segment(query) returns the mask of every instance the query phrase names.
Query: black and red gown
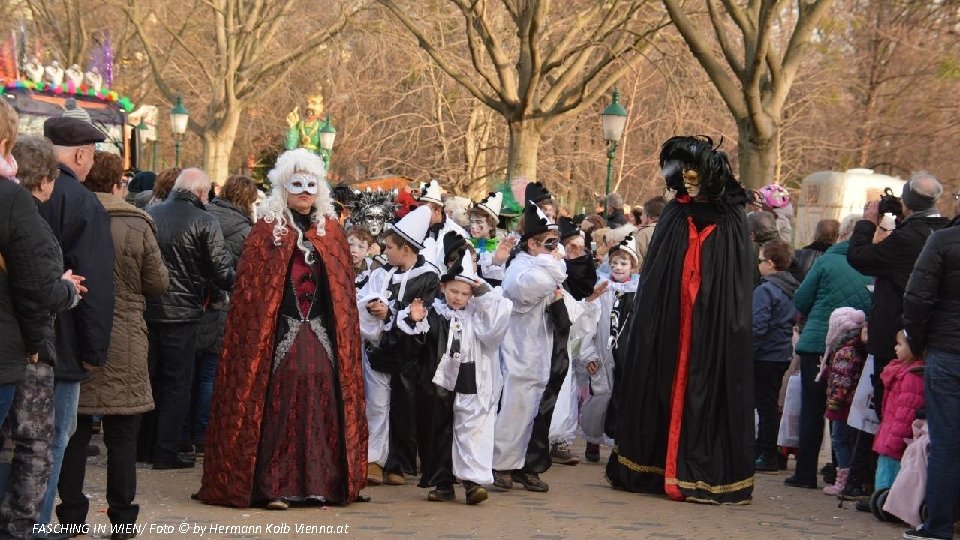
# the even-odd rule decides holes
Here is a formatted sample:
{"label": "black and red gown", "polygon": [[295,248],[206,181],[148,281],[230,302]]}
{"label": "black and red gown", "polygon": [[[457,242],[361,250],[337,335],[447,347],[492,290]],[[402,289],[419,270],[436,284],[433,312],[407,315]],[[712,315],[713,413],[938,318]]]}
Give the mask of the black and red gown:
{"label": "black and red gown", "polygon": [[244,507],[280,498],[293,500],[316,499],[336,504],[354,501],[366,483],[367,451],[367,429],[360,354],[359,318],[355,296],[354,274],[344,233],[334,218],[325,219],[325,234],[319,235],[306,216],[296,216],[296,220],[314,254],[311,265],[295,244],[297,234],[282,235],[280,245],[274,244],[273,223],[257,222],[247,240],[239,264],[212,401],[202,482],[197,498],[207,503]]}
{"label": "black and red gown", "polygon": [[658,223],[641,274],[633,308],[634,318],[621,362],[611,407],[615,407],[615,451],[607,465],[607,475],[613,486],[635,492],[665,493],[674,500],[708,503],[745,503],[751,501],[754,479],[753,364],[752,353],[752,271],[756,263],[746,221],[743,189],[737,189],[718,202],[695,202],[683,195],[668,203]]}

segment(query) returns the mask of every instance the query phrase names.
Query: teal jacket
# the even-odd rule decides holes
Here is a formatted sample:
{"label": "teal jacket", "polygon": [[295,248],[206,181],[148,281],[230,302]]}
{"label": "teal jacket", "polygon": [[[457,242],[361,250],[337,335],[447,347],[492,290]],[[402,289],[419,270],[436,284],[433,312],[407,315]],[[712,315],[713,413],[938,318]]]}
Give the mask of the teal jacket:
{"label": "teal jacket", "polygon": [[795,295],[794,302],[799,312],[808,318],[796,347],[796,353],[821,354],[825,351],[825,342],[830,316],[835,309],[842,307],[852,307],[868,313],[873,298],[867,287],[872,282],[870,278],[853,269],[847,262],[848,241],[842,241],[829,248],[821,257],[817,258]]}

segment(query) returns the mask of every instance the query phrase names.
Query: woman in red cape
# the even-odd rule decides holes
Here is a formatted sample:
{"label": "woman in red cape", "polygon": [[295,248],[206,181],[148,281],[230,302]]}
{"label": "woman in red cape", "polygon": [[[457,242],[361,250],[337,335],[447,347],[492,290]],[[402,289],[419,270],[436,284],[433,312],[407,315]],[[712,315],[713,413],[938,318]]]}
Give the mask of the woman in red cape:
{"label": "woman in red cape", "polygon": [[367,434],[354,277],[348,246],[333,209],[320,157],[300,149],[283,153],[269,176],[274,190],[263,206],[264,216],[252,229],[240,258],[213,395],[201,487],[195,498],[208,503],[240,507],[266,504],[269,509],[283,510],[291,503],[305,502],[343,504],[357,500],[367,478]]}

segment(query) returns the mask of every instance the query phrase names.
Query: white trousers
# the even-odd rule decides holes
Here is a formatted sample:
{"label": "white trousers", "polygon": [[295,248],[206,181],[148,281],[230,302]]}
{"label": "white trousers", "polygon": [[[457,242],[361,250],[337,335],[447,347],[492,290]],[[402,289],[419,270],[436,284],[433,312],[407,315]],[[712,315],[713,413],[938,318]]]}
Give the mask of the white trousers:
{"label": "white trousers", "polygon": [[453,409],[453,438],[452,471],[457,478],[483,485],[493,484],[492,467],[493,469],[494,432],[496,416],[495,404],[485,410],[481,405],[476,394],[458,394],[455,397]]}
{"label": "white trousers", "polygon": [[368,425],[368,463],[378,463],[382,468],[387,458],[389,449],[389,425],[391,382],[392,375],[373,370],[370,365],[365,352],[363,356],[363,370],[366,404],[366,414]]}

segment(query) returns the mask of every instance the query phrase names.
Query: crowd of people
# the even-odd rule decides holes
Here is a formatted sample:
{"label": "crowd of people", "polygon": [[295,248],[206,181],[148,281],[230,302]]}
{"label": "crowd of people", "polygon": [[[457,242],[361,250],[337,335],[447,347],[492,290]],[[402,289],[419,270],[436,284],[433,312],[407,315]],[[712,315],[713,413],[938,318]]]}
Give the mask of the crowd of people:
{"label": "crowd of people", "polygon": [[[437,180],[422,185],[382,230],[371,230],[327,182],[323,159],[305,148],[284,152],[268,176],[271,192],[262,195],[252,178],[233,176],[217,189],[202,169],[188,168],[125,176],[121,157],[95,149],[106,137],[79,111],[45,121],[44,136],[18,136],[15,112],[0,102],[0,422],[13,459],[0,465],[0,538],[66,538],[70,532],[37,532],[35,524],[82,525],[91,509],[84,488],[92,434],[100,429],[107,452],[107,514],[114,526],[137,523],[137,462],[162,470],[193,468],[202,457],[202,482],[193,498],[211,504],[272,509],[369,501],[377,485],[402,485],[415,476],[430,502],[456,501],[458,484],[468,505],[480,504],[498,490],[550,491],[543,476],[554,464],[577,465],[573,439],[586,439],[585,461],[599,462],[606,447],[605,480],[615,488],[710,504],[749,504],[756,473],[778,473],[797,455],[787,487],[818,488],[818,471],[826,481],[825,494],[861,502],[895,478],[917,418],[925,418],[930,436],[925,521],[904,535],[908,538],[951,538],[960,490],[960,433],[954,420],[960,412],[960,227],[936,210],[944,188],[932,174],[917,174],[904,184],[899,216],[884,216],[874,201],[859,215],[819,222],[813,244],[793,249],[789,193],[774,184],[752,194],[734,178],[727,159],[707,137],[674,137],[664,144],[659,160],[667,192],[629,210],[618,193],[604,199],[602,213],[571,216],[540,181],[527,184],[516,224],[503,214],[503,193],[491,193],[455,219]],[[798,441],[783,441],[785,400],[798,399]],[[818,470],[825,421],[830,426],[831,462]],[[800,378],[796,393],[787,390],[792,376]],[[861,403],[861,386],[874,398]]]}

